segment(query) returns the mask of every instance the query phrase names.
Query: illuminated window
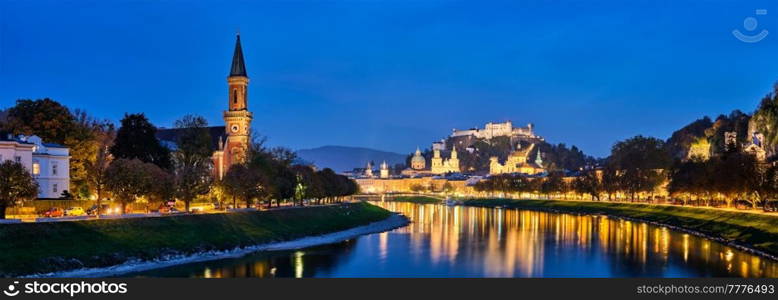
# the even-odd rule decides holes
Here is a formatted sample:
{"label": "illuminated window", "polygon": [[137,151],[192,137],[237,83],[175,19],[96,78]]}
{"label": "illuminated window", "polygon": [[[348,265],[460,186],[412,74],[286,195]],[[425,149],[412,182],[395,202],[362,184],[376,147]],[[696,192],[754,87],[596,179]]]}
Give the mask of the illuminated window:
{"label": "illuminated window", "polygon": [[40,166],[39,162],[35,161],[34,163],[33,161],[32,172],[33,170],[33,175],[39,175],[40,173]]}

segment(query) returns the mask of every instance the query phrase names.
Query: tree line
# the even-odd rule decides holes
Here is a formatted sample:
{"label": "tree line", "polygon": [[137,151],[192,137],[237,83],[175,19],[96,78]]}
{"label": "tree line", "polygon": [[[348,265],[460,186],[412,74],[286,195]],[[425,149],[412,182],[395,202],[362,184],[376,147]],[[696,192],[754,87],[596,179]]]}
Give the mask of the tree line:
{"label": "tree line", "polygon": [[238,206],[238,201],[244,202],[247,207],[264,204],[268,208],[275,204],[279,206],[284,202],[290,202],[294,205],[304,206],[307,199],[310,204],[316,204],[340,202],[347,196],[357,193],[358,189],[356,182],[345,176],[337,174],[331,169],[316,170],[308,165],[295,165],[296,154],[285,148],[266,148],[263,141],[251,143],[246,162],[231,166],[222,179],[216,183],[216,188],[230,199],[234,207]]}
{"label": "tree line", "polygon": [[[0,134],[37,135],[47,142],[59,143],[71,148],[71,191],[63,192],[63,197],[74,197],[83,199],[96,198],[98,206],[109,196],[120,203],[124,212],[127,205],[142,197],[152,202],[183,201],[188,212],[191,202],[198,198],[221,202],[228,198],[248,204],[263,202],[269,206],[273,201],[279,205],[287,200],[302,205],[305,199],[313,199],[316,203],[340,201],[346,196],[356,193],[357,187],[355,182],[328,169],[314,171],[312,167],[295,164],[296,153],[283,147],[267,148],[261,138],[251,142],[247,162],[231,167],[221,181],[213,177],[213,164],[211,158],[213,147],[207,121],[202,116],[186,115],[173,124],[179,131],[175,145],[165,145],[156,138],[157,129],[142,113],[125,115],[117,129],[111,121],[95,119],[82,110],[73,111],[49,98],[37,100],[18,100],[15,106],[0,112]],[[4,217],[5,208],[15,205],[22,199],[34,199],[37,194],[37,185],[27,169],[13,161],[6,161],[0,167],[6,175],[0,183],[0,218]]]}
{"label": "tree line", "polygon": [[660,199],[659,195],[665,187],[672,201],[682,204],[707,205],[714,206],[740,204],[746,204],[752,206],[766,205],[778,197],[778,167],[773,164],[758,161],[754,155],[743,151],[734,144],[729,146],[727,152],[705,159],[696,156],[686,160],[673,159],[662,140],[649,137],[637,136],[614,144],[610,155],[602,166],[587,168],[569,176],[561,172],[552,172],[543,177],[534,177],[517,174],[504,174],[492,176],[476,184],[474,188],[478,192],[513,194],[523,198],[529,195],[545,195],[547,199],[554,195],[565,197],[571,193],[580,198],[586,196],[595,201],[606,200],[618,200],[638,202],[653,202]]}

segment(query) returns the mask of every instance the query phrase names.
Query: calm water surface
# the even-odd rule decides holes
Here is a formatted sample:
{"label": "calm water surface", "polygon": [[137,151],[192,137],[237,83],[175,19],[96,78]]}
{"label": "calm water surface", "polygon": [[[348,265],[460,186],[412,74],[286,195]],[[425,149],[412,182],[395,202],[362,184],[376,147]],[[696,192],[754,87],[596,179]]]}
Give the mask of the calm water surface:
{"label": "calm water surface", "polygon": [[368,235],[344,242],[292,251],[262,252],[235,259],[228,259],[183,265],[133,274],[128,276],[175,277],[711,277],[778,277],[778,263],[756,256],[698,237],[643,223],[625,221],[599,216],[581,216],[517,210],[388,202],[375,204],[411,217],[413,224],[388,232]]}

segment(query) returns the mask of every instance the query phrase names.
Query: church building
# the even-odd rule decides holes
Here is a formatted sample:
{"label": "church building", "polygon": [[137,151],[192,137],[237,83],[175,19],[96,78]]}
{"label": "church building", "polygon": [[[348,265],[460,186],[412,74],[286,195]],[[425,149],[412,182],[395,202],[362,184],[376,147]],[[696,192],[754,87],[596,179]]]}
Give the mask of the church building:
{"label": "church building", "polygon": [[508,156],[504,164],[499,163],[498,157],[495,156],[490,158],[490,173],[491,175],[511,173],[520,173],[530,175],[534,175],[546,172],[545,168],[541,165],[543,164],[539,148],[536,152],[536,157],[534,162],[530,161],[530,155],[536,147],[534,143],[523,149],[521,148],[521,144],[517,143],[517,149]]}
{"label": "church building", "polygon": [[218,146],[212,156],[214,168],[214,174],[216,178],[221,179],[231,165],[245,161],[250,141],[250,124],[253,117],[252,113],[248,111],[247,95],[249,79],[246,70],[239,33],[236,38],[236,42],[231,66],[229,76],[227,77],[228,89],[228,110],[223,112],[223,117],[225,125],[224,139],[220,138],[218,142]]}
{"label": "church building", "polygon": [[451,152],[451,155],[449,159],[443,159],[441,156],[440,150],[433,150],[433,156],[431,160],[431,173],[435,174],[456,173],[460,172],[459,163],[456,148],[454,147]]}

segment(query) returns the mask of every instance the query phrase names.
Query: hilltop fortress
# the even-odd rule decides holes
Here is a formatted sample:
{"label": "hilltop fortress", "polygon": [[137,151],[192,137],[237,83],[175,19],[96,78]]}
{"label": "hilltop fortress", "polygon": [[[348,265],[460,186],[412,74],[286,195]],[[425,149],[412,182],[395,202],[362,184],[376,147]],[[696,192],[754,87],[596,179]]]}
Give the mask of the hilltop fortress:
{"label": "hilltop fortress", "polygon": [[515,127],[511,121],[507,121],[502,123],[494,123],[490,122],[485,124],[484,128],[474,128],[463,130],[453,129],[452,134],[448,137],[432,144],[432,150],[447,150],[448,147],[456,147],[462,149],[469,147],[478,139],[491,139],[499,137],[506,137],[510,139],[511,143],[517,143],[520,141],[535,143],[543,141],[542,137],[535,135],[534,130],[534,125],[530,123],[523,127]]}
{"label": "hilltop fortress", "polygon": [[460,130],[454,129],[450,137],[474,136],[478,138],[490,139],[494,137],[503,136],[514,136],[535,137],[533,130],[533,124],[529,124],[525,127],[513,127],[512,121],[507,121],[503,123],[491,123],[493,122],[486,123],[484,129],[479,129],[473,128],[465,130]]}

